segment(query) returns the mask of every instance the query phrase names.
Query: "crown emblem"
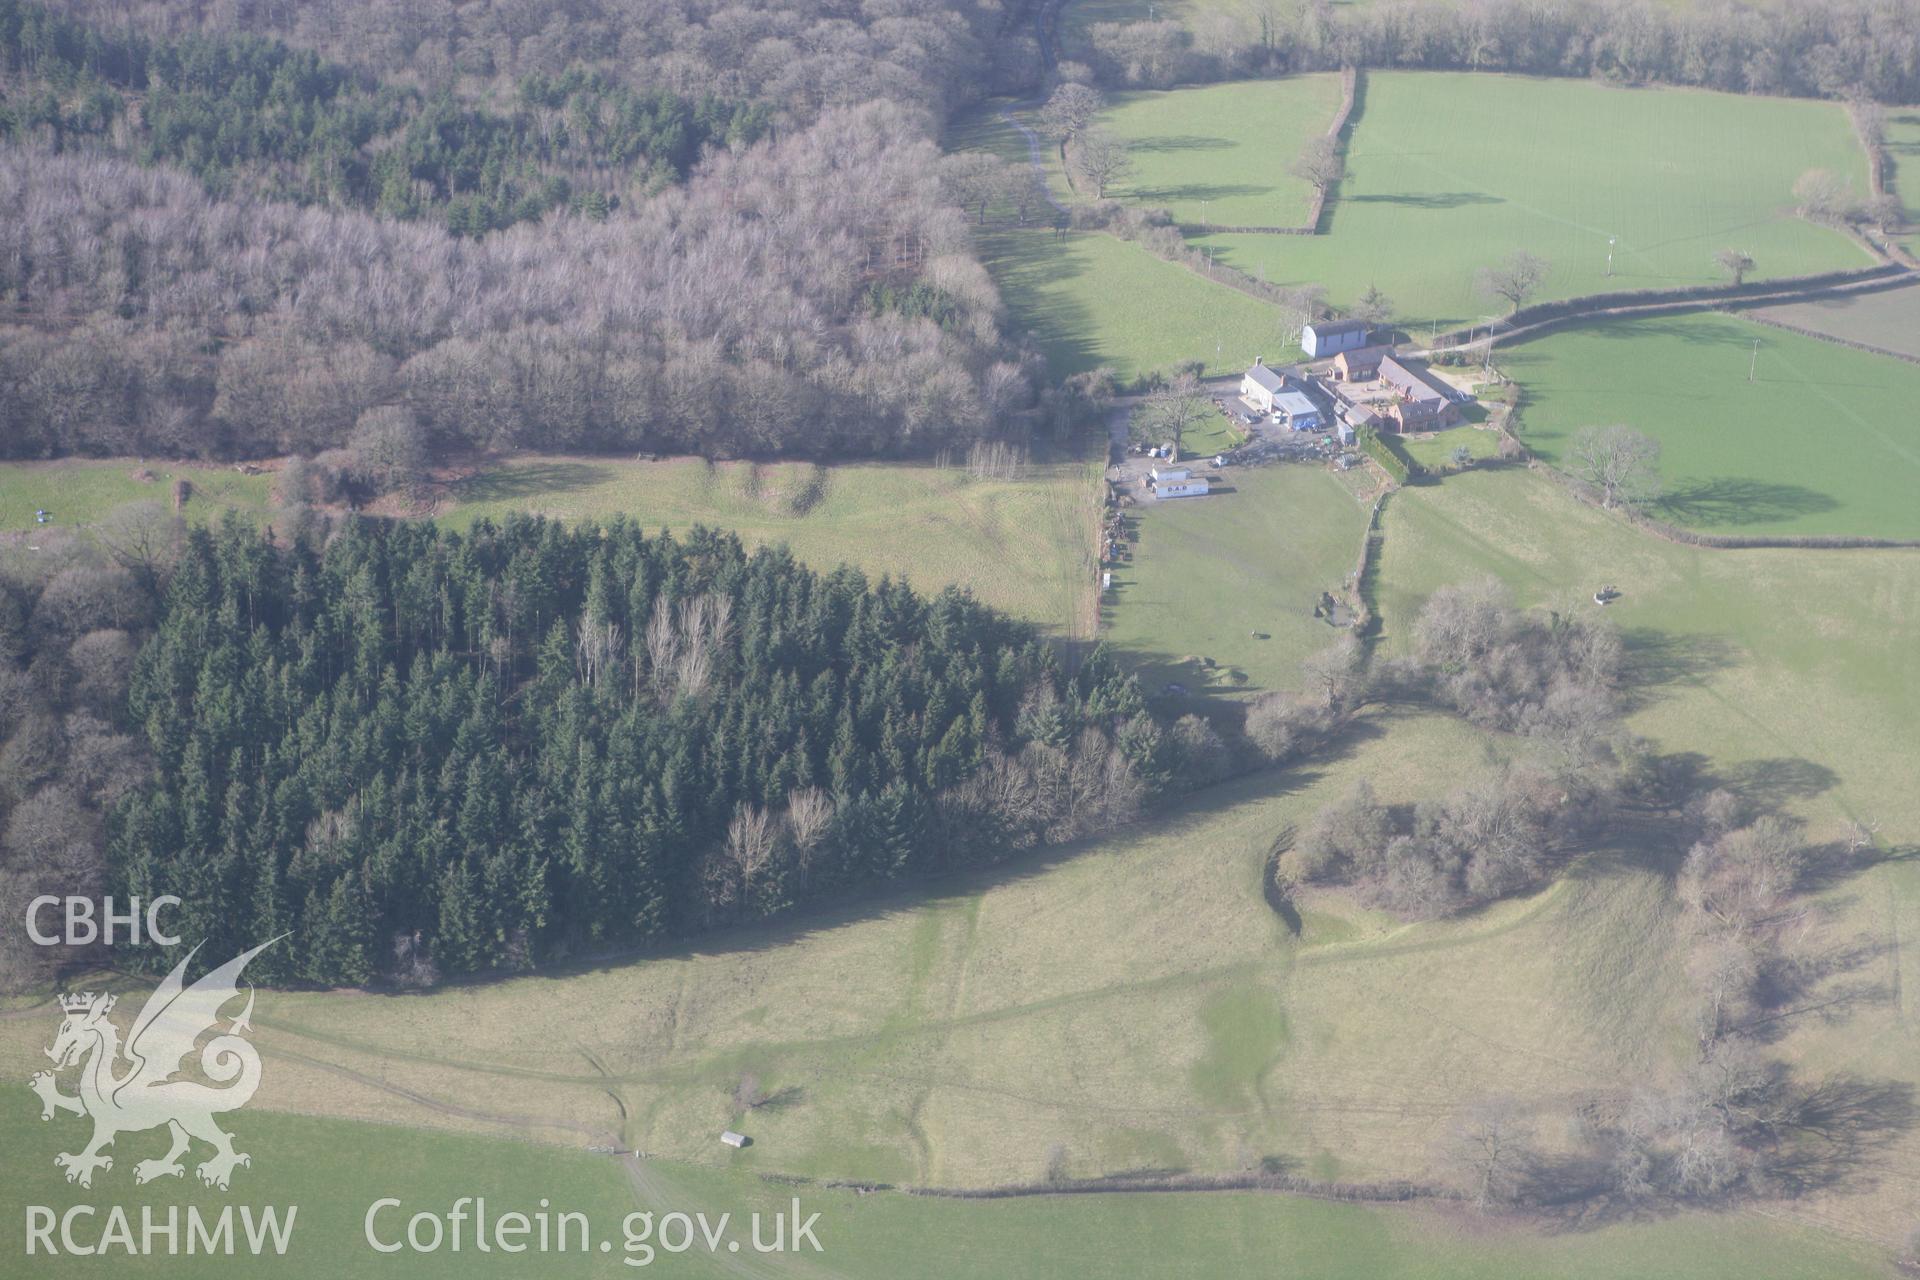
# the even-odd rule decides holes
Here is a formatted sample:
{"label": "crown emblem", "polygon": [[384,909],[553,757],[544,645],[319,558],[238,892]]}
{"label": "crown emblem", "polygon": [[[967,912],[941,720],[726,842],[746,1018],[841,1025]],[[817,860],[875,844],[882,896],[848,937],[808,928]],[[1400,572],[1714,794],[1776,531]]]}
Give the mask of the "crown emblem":
{"label": "crown emblem", "polygon": [[71,1014],[85,1014],[93,1012],[97,1006],[100,1013],[104,1014],[110,1011],[116,1001],[113,995],[89,992],[61,996],[58,1001],[64,1013]]}

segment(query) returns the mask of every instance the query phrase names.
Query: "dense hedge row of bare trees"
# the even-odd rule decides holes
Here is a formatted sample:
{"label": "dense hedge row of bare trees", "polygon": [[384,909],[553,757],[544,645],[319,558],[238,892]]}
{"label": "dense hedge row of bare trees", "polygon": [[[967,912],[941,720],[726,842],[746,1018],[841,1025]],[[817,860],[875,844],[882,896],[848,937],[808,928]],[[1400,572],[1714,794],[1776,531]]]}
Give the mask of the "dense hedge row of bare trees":
{"label": "dense hedge row of bare trees", "polygon": [[1835,97],[1862,96],[1893,104],[1920,101],[1920,5],[1913,0],[1816,0],[1788,5],[1694,4],[1670,7],[1605,0],[1471,0],[1447,4],[1401,0],[1338,8],[1321,0],[1255,0],[1240,13],[1207,10],[1188,26],[1172,21],[1094,24],[1085,48],[1068,50],[1069,57],[1086,58],[1093,74],[1105,83],[1157,86],[1278,71],[1354,66],[1466,69],[1596,77],[1625,83],[1666,82],[1737,92]]}
{"label": "dense hedge row of bare trees", "polygon": [[[963,212],[941,202],[937,149],[912,111],[882,103],[834,112],[782,140],[712,157],[693,181],[604,223],[563,217],[474,240],[358,214],[211,198],[188,178],[115,160],[20,151],[0,154],[0,303],[18,319],[0,334],[0,442],[16,457],[66,452],[246,455],[321,450],[344,442],[367,410],[403,404],[436,441],[568,449],[651,447],[709,452],[896,452],[973,439],[1027,402],[1029,383],[1002,351],[995,290],[971,252]],[[868,304],[880,284],[939,296],[938,318]]]}

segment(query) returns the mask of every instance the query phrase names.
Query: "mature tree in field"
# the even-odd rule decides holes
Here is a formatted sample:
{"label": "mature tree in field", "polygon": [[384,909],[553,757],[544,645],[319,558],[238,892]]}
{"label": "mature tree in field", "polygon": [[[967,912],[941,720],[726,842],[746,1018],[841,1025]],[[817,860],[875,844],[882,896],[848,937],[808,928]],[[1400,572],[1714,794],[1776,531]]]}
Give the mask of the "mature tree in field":
{"label": "mature tree in field", "polygon": [[1043,181],[1028,165],[1006,165],[1002,171],[1002,197],[1012,209],[1018,225],[1025,226],[1037,205],[1043,204],[1046,197]]}
{"label": "mature tree in field", "polygon": [[1709,841],[1697,842],[1688,853],[1676,885],[1677,894],[1706,933],[1746,934],[1774,915],[1798,886],[1811,858],[1797,827],[1784,819],[1770,815]]}
{"label": "mature tree in field", "polygon": [[1661,449],[1659,442],[1623,424],[1585,428],[1576,435],[1569,457],[1573,474],[1599,492],[1604,508],[1637,507],[1657,497],[1660,491],[1658,465]]}
{"label": "mature tree in field", "polygon": [[179,554],[185,527],[184,521],[159,501],[148,500],[117,507],[92,528],[95,539],[114,561],[129,572],[156,605],[160,602],[161,587],[167,573]]}
{"label": "mature tree in field", "polygon": [[1281,763],[1299,754],[1337,725],[1337,720],[1325,706],[1276,690],[1257,699],[1248,710],[1245,722],[1245,733],[1248,740],[1270,763]]}
{"label": "mature tree in field", "polygon": [[1531,1124],[1515,1099],[1497,1096],[1474,1103],[1456,1119],[1445,1141],[1442,1154],[1447,1163],[1463,1176],[1476,1207],[1483,1212],[1513,1201],[1530,1158]]}
{"label": "mature tree in field", "polygon": [[1323,191],[1332,186],[1343,174],[1343,165],[1336,140],[1323,135],[1308,140],[1290,167],[1290,173]]}
{"label": "mature tree in field", "polygon": [[1904,200],[1895,192],[1887,191],[1874,196],[1867,200],[1862,207],[1862,216],[1884,234],[1893,233],[1905,225],[1906,220]]}
{"label": "mature tree in field", "polygon": [[1349,310],[1352,318],[1362,321],[1373,327],[1383,326],[1392,318],[1395,309],[1391,298],[1371,283],[1368,288]]}
{"label": "mature tree in field", "polygon": [[1072,153],[1074,166],[1078,173],[1093,185],[1096,198],[1104,199],[1110,186],[1128,176],[1134,167],[1127,143],[1102,129],[1083,130]]}
{"label": "mature tree in field", "polygon": [[1755,268],[1754,258],[1744,252],[1731,248],[1725,248],[1716,257],[1717,264],[1728,274],[1735,288],[1742,285],[1747,274]]}
{"label": "mature tree in field", "polygon": [[1352,696],[1361,674],[1361,650],[1357,638],[1350,632],[1341,636],[1334,644],[1307,657],[1301,664],[1305,690],[1329,708],[1341,707]]}
{"label": "mature tree in field", "polygon": [[349,442],[359,468],[383,492],[413,493],[425,479],[428,463],[425,434],[411,411],[403,406],[388,405],[370,409],[359,415]]}
{"label": "mature tree in field", "polygon": [[[984,225],[989,211],[995,202],[1011,194],[1007,164],[995,155],[982,151],[962,151],[943,157],[940,163],[940,180],[943,193],[952,204],[973,213],[978,224]],[[1030,173],[1023,165],[1016,174],[1019,180],[1031,185]]]}
{"label": "mature tree in field", "polygon": [[1711,1044],[1722,1036],[1731,1020],[1745,1008],[1760,974],[1760,958],[1750,940],[1744,937],[1729,934],[1702,938],[1687,958],[1688,973],[1701,1000],[1700,1019],[1700,1036],[1703,1043]]}
{"label": "mature tree in field", "polygon": [[1320,809],[1286,861],[1289,873],[1305,881],[1343,881],[1375,871],[1393,833],[1390,813],[1376,798],[1370,783],[1363,778],[1341,799]]}
{"label": "mature tree in field", "polygon": [[1135,412],[1129,426],[1135,438],[1149,442],[1168,441],[1175,446],[1177,456],[1184,448],[1184,435],[1214,411],[1209,399],[1194,373],[1187,371],[1176,376],[1170,383],[1155,390]]}
{"label": "mature tree in field", "polygon": [[1482,291],[1490,296],[1505,300],[1512,311],[1518,311],[1533,295],[1547,275],[1550,266],[1546,260],[1529,251],[1515,251],[1499,264],[1482,270],[1479,280]]}
{"label": "mature tree in field", "polygon": [[1816,221],[1832,223],[1844,222],[1859,210],[1859,201],[1850,183],[1830,170],[1816,168],[1805,171],[1792,188],[1800,216]]}
{"label": "mature tree in field", "polygon": [[1189,60],[1190,35],[1183,23],[1166,20],[1123,23],[1092,23],[1087,30],[1087,38],[1096,56],[1096,67],[1105,80],[1165,89],[1180,80]]}
{"label": "mature tree in field", "polygon": [[1040,119],[1047,132],[1065,142],[1074,138],[1090,126],[1104,106],[1104,100],[1099,91],[1085,84],[1070,82],[1062,84],[1055,90],[1041,110]]}

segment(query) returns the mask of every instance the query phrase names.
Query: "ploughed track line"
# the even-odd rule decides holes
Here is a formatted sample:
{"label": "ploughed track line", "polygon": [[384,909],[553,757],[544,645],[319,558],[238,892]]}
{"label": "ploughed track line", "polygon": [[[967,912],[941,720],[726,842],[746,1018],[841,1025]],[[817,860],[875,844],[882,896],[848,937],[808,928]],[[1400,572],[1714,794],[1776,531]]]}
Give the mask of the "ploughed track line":
{"label": "ploughed track line", "polygon": [[[1444,348],[1450,352],[1479,351],[1495,345],[1519,343],[1553,329],[1597,319],[1642,317],[1716,310],[1739,310],[1920,286],[1920,271],[1902,264],[1899,270],[1841,283],[1790,287],[1769,293],[1718,294],[1636,303],[1623,303],[1579,309],[1523,325],[1496,331],[1487,336]],[[1433,355],[1432,349],[1413,352],[1415,358]]]}

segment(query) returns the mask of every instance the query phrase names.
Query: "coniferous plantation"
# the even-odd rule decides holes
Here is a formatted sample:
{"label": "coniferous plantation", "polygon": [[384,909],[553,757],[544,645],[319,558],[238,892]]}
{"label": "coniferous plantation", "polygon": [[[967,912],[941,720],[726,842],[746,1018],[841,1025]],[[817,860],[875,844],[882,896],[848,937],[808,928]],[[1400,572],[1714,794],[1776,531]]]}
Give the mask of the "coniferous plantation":
{"label": "coniferous plantation", "polygon": [[132,677],[129,710],[152,752],[152,780],[123,800],[111,818],[110,873],[129,892],[183,897],[183,930],[216,954],[291,930],[292,942],[255,962],[262,981],[314,984],[413,983],[630,948],[935,871],[988,863],[1010,851],[1127,821],[1150,789],[1169,785],[1179,750],[1144,711],[1136,684],[1098,652],[1069,677],[1035,633],[950,590],[933,599],[846,567],[822,576],[775,549],[747,554],[731,534],[647,535],[628,523],[574,528],[518,517],[462,536],[422,524],[352,523],[321,551],[303,542],[283,548],[239,525],[192,533]]}

